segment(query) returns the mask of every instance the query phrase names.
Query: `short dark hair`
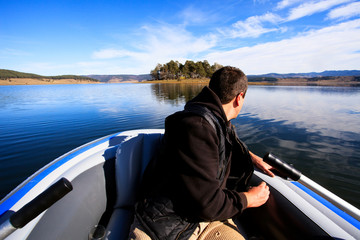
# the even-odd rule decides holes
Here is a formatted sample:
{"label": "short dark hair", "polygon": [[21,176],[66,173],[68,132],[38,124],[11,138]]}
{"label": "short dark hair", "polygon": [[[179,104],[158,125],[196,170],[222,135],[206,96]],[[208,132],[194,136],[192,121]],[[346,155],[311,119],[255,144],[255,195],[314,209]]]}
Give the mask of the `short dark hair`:
{"label": "short dark hair", "polygon": [[222,104],[226,104],[236,97],[239,93],[244,92],[244,97],[247,90],[248,85],[248,81],[246,75],[239,69],[235,67],[228,66],[221,68],[214,73],[211,78],[209,84],[209,88],[216,93],[220,100]]}

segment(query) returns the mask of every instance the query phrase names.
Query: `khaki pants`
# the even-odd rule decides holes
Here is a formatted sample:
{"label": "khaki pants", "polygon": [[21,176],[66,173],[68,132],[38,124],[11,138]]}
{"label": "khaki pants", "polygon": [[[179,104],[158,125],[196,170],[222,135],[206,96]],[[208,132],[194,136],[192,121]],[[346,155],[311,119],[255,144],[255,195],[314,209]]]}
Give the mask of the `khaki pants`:
{"label": "khaki pants", "polygon": [[[192,235],[188,240],[244,240],[244,237],[241,235],[232,219],[229,219],[225,221],[201,222]],[[129,240],[152,240],[144,231],[143,227],[139,222],[136,217],[131,227],[130,231]]]}

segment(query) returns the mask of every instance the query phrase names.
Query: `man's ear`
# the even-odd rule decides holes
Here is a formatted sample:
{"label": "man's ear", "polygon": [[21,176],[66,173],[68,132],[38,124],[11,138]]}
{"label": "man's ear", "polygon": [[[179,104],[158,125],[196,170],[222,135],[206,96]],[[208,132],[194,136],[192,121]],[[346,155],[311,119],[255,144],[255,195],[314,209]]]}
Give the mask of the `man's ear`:
{"label": "man's ear", "polygon": [[240,92],[236,97],[235,101],[236,103],[236,105],[240,105],[240,102],[243,100],[244,92]]}

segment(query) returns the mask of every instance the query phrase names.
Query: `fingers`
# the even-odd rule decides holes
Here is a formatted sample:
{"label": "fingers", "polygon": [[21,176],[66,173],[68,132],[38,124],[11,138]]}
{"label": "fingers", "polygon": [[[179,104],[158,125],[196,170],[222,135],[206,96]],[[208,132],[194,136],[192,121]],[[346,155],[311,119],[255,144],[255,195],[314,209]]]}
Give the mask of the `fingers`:
{"label": "fingers", "polygon": [[246,198],[247,196],[248,205],[249,209],[251,207],[258,207],[264,204],[268,200],[270,193],[270,192],[269,188],[265,182],[263,182],[258,185],[258,186],[250,188],[247,193],[246,191],[245,193]]}
{"label": "fingers", "polygon": [[269,169],[272,169],[272,166],[263,161],[264,160],[260,158],[259,161],[256,161],[255,164],[259,169],[263,171],[263,172],[271,177],[275,177],[274,173]]}
{"label": "fingers", "polygon": [[264,169],[264,172],[271,177],[275,177],[275,174],[271,171],[268,169]]}
{"label": "fingers", "polygon": [[262,192],[261,193],[266,199],[266,201],[269,196],[270,192],[269,187],[265,182],[261,182],[259,186],[260,187],[262,188]]}
{"label": "fingers", "polygon": [[264,181],[260,183],[259,186],[263,186],[261,187],[267,186],[265,182]]}
{"label": "fingers", "polygon": [[257,197],[258,205],[260,206],[264,204],[265,204],[269,197],[270,193],[270,191],[268,185],[264,182],[263,182],[258,186],[260,187],[260,191],[258,192]]}

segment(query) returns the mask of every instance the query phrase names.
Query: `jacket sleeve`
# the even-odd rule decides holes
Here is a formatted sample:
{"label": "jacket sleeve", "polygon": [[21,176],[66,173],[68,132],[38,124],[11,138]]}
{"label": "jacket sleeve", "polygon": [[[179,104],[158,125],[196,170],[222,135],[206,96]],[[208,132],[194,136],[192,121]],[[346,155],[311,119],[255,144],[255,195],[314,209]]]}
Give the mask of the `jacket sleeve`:
{"label": "jacket sleeve", "polygon": [[175,172],[174,177],[178,189],[174,190],[174,198],[181,211],[187,212],[187,215],[192,215],[206,221],[223,220],[233,217],[241,212],[247,205],[245,194],[226,189],[226,179],[229,174],[229,167],[228,167],[225,179],[222,184],[217,178],[217,174],[219,163],[219,158],[218,147],[219,141],[216,132],[206,120],[201,117],[195,116],[182,119],[181,122],[170,128],[175,129],[170,137],[173,147],[169,148],[174,159],[171,160]]}

